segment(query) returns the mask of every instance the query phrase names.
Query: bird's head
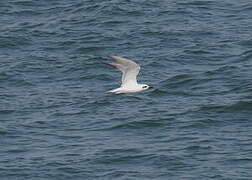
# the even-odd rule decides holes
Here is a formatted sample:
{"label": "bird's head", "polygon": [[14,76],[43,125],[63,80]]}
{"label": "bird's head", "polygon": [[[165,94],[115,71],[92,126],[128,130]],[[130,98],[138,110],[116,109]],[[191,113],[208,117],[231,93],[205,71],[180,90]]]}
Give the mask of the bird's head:
{"label": "bird's head", "polygon": [[151,86],[144,84],[141,85],[141,86],[143,90],[146,90],[152,88]]}

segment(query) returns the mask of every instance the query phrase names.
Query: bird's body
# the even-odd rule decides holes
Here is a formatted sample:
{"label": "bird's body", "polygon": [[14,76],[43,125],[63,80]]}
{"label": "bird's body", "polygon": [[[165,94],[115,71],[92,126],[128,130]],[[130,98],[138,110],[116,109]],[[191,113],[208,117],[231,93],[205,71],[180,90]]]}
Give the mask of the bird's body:
{"label": "bird's body", "polygon": [[112,63],[105,63],[107,64],[118,69],[123,73],[122,78],[122,82],[121,87],[108,91],[110,93],[120,94],[121,93],[132,93],[139,92],[145,90],[149,88],[149,86],[145,84],[138,84],[137,82],[137,78],[136,78],[140,70],[140,66],[138,64],[131,60],[117,56],[108,56],[111,58],[116,62],[116,64]]}
{"label": "bird's body", "polygon": [[137,84],[137,85],[130,87],[122,87],[122,86],[118,88],[108,91],[110,93],[120,94],[121,93],[134,93],[138,92],[143,91],[143,87],[142,89],[143,84]]}

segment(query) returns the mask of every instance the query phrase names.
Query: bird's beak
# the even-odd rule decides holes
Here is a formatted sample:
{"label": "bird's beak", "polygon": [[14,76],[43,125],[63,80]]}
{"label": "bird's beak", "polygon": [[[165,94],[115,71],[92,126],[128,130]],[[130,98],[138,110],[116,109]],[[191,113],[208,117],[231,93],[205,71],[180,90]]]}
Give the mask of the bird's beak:
{"label": "bird's beak", "polygon": [[149,89],[153,89],[154,87],[153,86],[149,86]]}

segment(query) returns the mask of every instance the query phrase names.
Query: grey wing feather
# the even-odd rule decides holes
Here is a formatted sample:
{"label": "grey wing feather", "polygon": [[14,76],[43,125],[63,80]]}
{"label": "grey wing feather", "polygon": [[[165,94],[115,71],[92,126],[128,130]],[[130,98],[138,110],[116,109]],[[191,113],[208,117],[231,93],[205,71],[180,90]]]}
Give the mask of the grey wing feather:
{"label": "grey wing feather", "polygon": [[133,84],[137,84],[137,80],[136,78],[140,70],[140,66],[136,63],[134,61],[124,58],[116,56],[108,56],[111,58],[119,64],[116,64],[108,63],[112,66],[117,68],[121,71],[123,72],[122,81],[122,86],[127,85]]}
{"label": "grey wing feather", "polygon": [[131,60],[117,56],[108,56],[118,63],[122,64],[126,66],[131,66],[132,67],[139,68],[140,70],[140,66],[138,64]]}
{"label": "grey wing feather", "polygon": [[118,69],[122,72],[126,71],[125,70],[124,66],[120,64],[108,63],[104,63],[106,64],[113,67]]}

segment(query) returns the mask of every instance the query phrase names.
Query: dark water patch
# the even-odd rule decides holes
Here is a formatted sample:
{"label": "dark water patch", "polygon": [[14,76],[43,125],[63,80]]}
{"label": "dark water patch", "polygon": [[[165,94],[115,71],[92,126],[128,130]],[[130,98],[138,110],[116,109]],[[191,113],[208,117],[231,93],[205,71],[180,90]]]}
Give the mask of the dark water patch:
{"label": "dark water patch", "polygon": [[204,117],[194,117],[193,112],[194,111],[189,111],[183,114],[185,115],[182,116],[190,116],[194,118],[194,120],[190,122],[182,122],[180,128],[183,129],[207,129],[211,127],[217,127],[221,125],[225,125],[225,121],[222,121],[210,116],[209,115],[207,112],[208,112],[209,108],[204,114],[201,115]]}
{"label": "dark water patch", "polygon": [[99,74],[95,75],[90,75],[86,76],[88,75],[82,76],[80,76],[79,79],[83,81],[84,80],[89,80],[96,79],[102,81],[114,81],[114,78],[113,78],[107,74]]}
{"label": "dark water patch", "polygon": [[147,178],[151,176],[144,176],[140,173],[137,171],[115,171],[117,170],[110,172],[112,173],[107,173],[104,175],[99,177],[104,178],[113,179],[118,178],[116,179],[121,178],[131,177],[134,178],[134,177]]}
{"label": "dark water patch", "polygon": [[147,160],[147,159],[151,158],[152,155],[126,155],[128,156],[123,155],[119,156],[121,155],[116,156],[112,155],[107,155],[105,153],[102,159],[98,159],[97,158],[96,163],[109,164],[114,164],[114,165],[122,163],[126,163],[130,164],[133,163],[141,163],[139,162],[145,159]]}
{"label": "dark water patch", "polygon": [[0,114],[5,115],[15,113],[15,110],[7,109],[3,110],[0,110]]}
{"label": "dark water patch", "polygon": [[[112,104],[112,102],[107,99],[102,99],[98,100],[92,101],[86,104],[85,106],[90,106],[95,105],[93,106],[100,105],[106,106]],[[83,105],[82,107],[84,107]]]}
{"label": "dark water patch", "polygon": [[107,149],[102,152],[102,153],[114,155],[115,154],[119,154],[130,153],[135,154],[136,153],[140,153],[142,152],[138,149],[134,148],[131,148],[127,149]]}
{"label": "dark water patch", "polygon": [[233,112],[235,111],[239,112],[240,111],[246,111],[250,112],[252,109],[252,102],[250,101],[241,101],[239,102],[238,102],[227,107],[226,109]]}
{"label": "dark water patch", "polygon": [[[34,28],[36,29],[31,30],[31,34],[36,37],[39,38],[44,38],[48,39],[46,38],[54,36],[57,34],[54,30],[46,30],[40,29]],[[46,44],[43,46],[47,46],[47,44],[54,43],[56,43],[49,40],[47,40],[47,41],[40,44],[41,45]],[[48,46],[50,47],[45,48],[47,47],[44,47],[46,51],[47,48],[50,49],[53,49],[53,47]]]}
{"label": "dark water patch", "polygon": [[42,120],[37,120],[37,121],[26,123],[28,124],[24,124],[24,127],[31,128],[40,128],[38,129],[42,128],[46,128],[50,127],[50,123],[46,122],[48,121]]}
{"label": "dark water patch", "polygon": [[112,26],[116,25],[119,25],[127,22],[120,20],[110,20],[108,21],[103,21],[102,23],[106,24],[107,25],[114,25]]}
{"label": "dark water patch", "polygon": [[[102,8],[99,4],[95,4],[89,5],[83,7],[83,3],[85,2],[81,2],[81,3],[75,5],[75,8],[72,9],[71,13],[75,14],[76,13],[83,13],[84,9],[86,11],[94,12],[94,11],[99,9]],[[84,17],[84,14],[83,15]]]}
{"label": "dark water patch", "polygon": [[166,96],[167,95],[167,91],[163,89],[159,88],[156,88],[150,92],[148,96],[151,97],[159,97]]}
{"label": "dark water patch", "polygon": [[50,116],[53,117],[68,117],[66,116],[71,117],[80,115],[87,114],[87,111],[85,110],[76,110],[74,111],[73,109],[72,111],[66,112],[60,112],[54,113]]}
{"label": "dark water patch", "polygon": [[27,79],[24,77],[22,77],[22,75],[18,73],[16,74],[10,78],[6,80],[8,81],[7,83],[12,86],[21,87],[26,87],[24,86],[31,87],[36,86],[35,84],[30,81],[32,80]]}
{"label": "dark water patch", "polygon": [[15,153],[13,154],[26,152],[28,151],[28,149],[24,149],[16,148],[14,149],[10,149],[9,148],[8,153]]}
{"label": "dark water patch", "polygon": [[106,48],[110,47],[105,45],[103,46],[96,46],[82,47],[78,48],[77,51],[79,53],[89,53],[93,52],[98,51],[106,50]]}
{"label": "dark water patch", "polygon": [[244,40],[239,42],[240,45],[247,47],[252,47],[252,40],[251,39],[249,40]]}
{"label": "dark water patch", "polygon": [[171,83],[175,84],[174,85],[174,87],[179,86],[179,84],[183,84],[185,82],[190,82],[192,80],[190,75],[186,74],[179,74],[177,75],[176,75],[172,77],[161,82],[159,83],[161,84],[165,84],[162,86],[166,86],[167,84],[167,86]]}
{"label": "dark water patch", "polygon": [[29,17],[38,15],[42,14],[41,12],[28,9],[21,9],[17,10],[14,10],[7,14],[10,14],[16,16],[25,17]]}
{"label": "dark water patch", "polygon": [[183,80],[188,78],[191,76],[188,74],[179,74],[174,76],[170,79],[173,80]]}
{"label": "dark water patch", "polygon": [[166,80],[161,82],[162,85],[161,88],[168,88],[168,94],[171,93],[175,94],[177,93],[183,95],[183,94],[186,95],[193,96],[195,95],[195,91],[193,90],[200,88],[199,86],[203,86],[208,83],[210,83],[213,79],[208,78],[210,77],[205,77],[200,74],[181,74],[174,76]]}
{"label": "dark water patch", "polygon": [[212,149],[210,146],[194,145],[191,146],[187,147],[183,150],[190,151],[194,151],[196,153],[197,152],[201,152],[203,154],[210,152],[208,151]]}
{"label": "dark water patch", "polygon": [[76,45],[76,41],[72,40],[66,40],[62,42],[61,41],[59,45],[61,46],[65,46],[63,47],[67,46],[69,47],[74,46],[75,43]]}
{"label": "dark water patch", "polygon": [[239,101],[233,104],[222,105],[212,106],[204,106],[199,109],[199,111],[206,111],[213,112],[213,111],[218,113],[220,112],[225,113],[242,112],[250,112],[252,108],[252,102],[248,101]]}
{"label": "dark water patch", "polygon": [[244,157],[245,158],[240,157],[242,158],[233,158],[227,161],[229,162],[232,163],[230,162],[236,163],[248,164],[246,163],[250,164],[252,162],[252,158],[246,157],[248,158]]}
{"label": "dark water patch", "polygon": [[193,36],[200,35],[204,37],[205,36],[209,38],[210,37],[217,35],[217,33],[212,31],[202,30],[194,31],[196,30],[192,30],[187,33],[191,34]]}
{"label": "dark water patch", "polygon": [[37,3],[29,0],[21,0],[19,1],[14,1],[10,3],[17,5],[18,5],[22,7],[32,7],[37,4],[34,3]]}
{"label": "dark water patch", "polygon": [[211,54],[211,52],[206,50],[185,50],[185,53],[193,54],[198,55],[207,54]]}
{"label": "dark water patch", "polygon": [[126,97],[128,102],[130,102],[134,101],[135,102],[143,100],[143,97],[139,96],[137,96],[125,94]]}
{"label": "dark water patch", "polygon": [[240,81],[239,83],[235,83],[231,85],[231,87],[229,91],[231,93],[251,93],[252,91],[252,84],[251,84],[247,81]]}
{"label": "dark water patch", "polygon": [[241,10],[239,11],[242,12],[247,12],[245,11],[250,12],[252,9],[252,5],[250,4],[245,4]]}
{"label": "dark water patch", "polygon": [[31,44],[31,40],[26,37],[22,36],[0,36],[0,48],[6,49],[9,48],[23,48],[21,47],[25,45],[29,45]]}
{"label": "dark water patch", "polygon": [[201,1],[193,0],[195,1],[183,2],[178,2],[178,4],[183,5],[187,5],[191,6],[189,5],[195,6],[199,6],[204,5],[209,6],[210,5],[214,5],[214,2],[212,1]]}
{"label": "dark water patch", "polygon": [[[69,132],[65,135],[66,134],[62,135],[64,134],[60,135],[58,134],[54,134],[54,138],[55,136],[56,138],[64,140],[64,141],[69,140],[78,140],[83,138],[84,137],[80,134],[73,134],[73,132],[71,131],[65,130],[64,133],[67,132]],[[65,145],[60,146],[63,147],[67,145]]]}
{"label": "dark water patch", "polygon": [[[8,130],[6,128],[2,128],[1,126],[0,131],[0,136],[8,135]],[[2,120],[1,119],[1,121],[2,121]]]}
{"label": "dark water patch", "polygon": [[239,67],[235,66],[225,65],[226,66],[222,66],[217,69],[211,71],[207,71],[205,74],[209,76],[212,76],[220,74],[220,75],[223,74],[228,75],[232,74],[236,71],[239,70]]}
{"label": "dark water patch", "polygon": [[166,124],[164,122],[151,120],[144,120],[146,121],[141,121],[135,122],[137,121],[131,122],[130,122],[123,124],[117,125],[110,128],[108,130],[112,129],[112,130],[129,129],[139,129],[151,127],[153,128],[156,127],[162,127]]}
{"label": "dark water patch", "polygon": [[252,57],[252,50],[250,50],[243,52],[240,56],[240,57],[238,61],[239,63],[239,60],[242,61],[240,60],[245,61],[250,61]]}

